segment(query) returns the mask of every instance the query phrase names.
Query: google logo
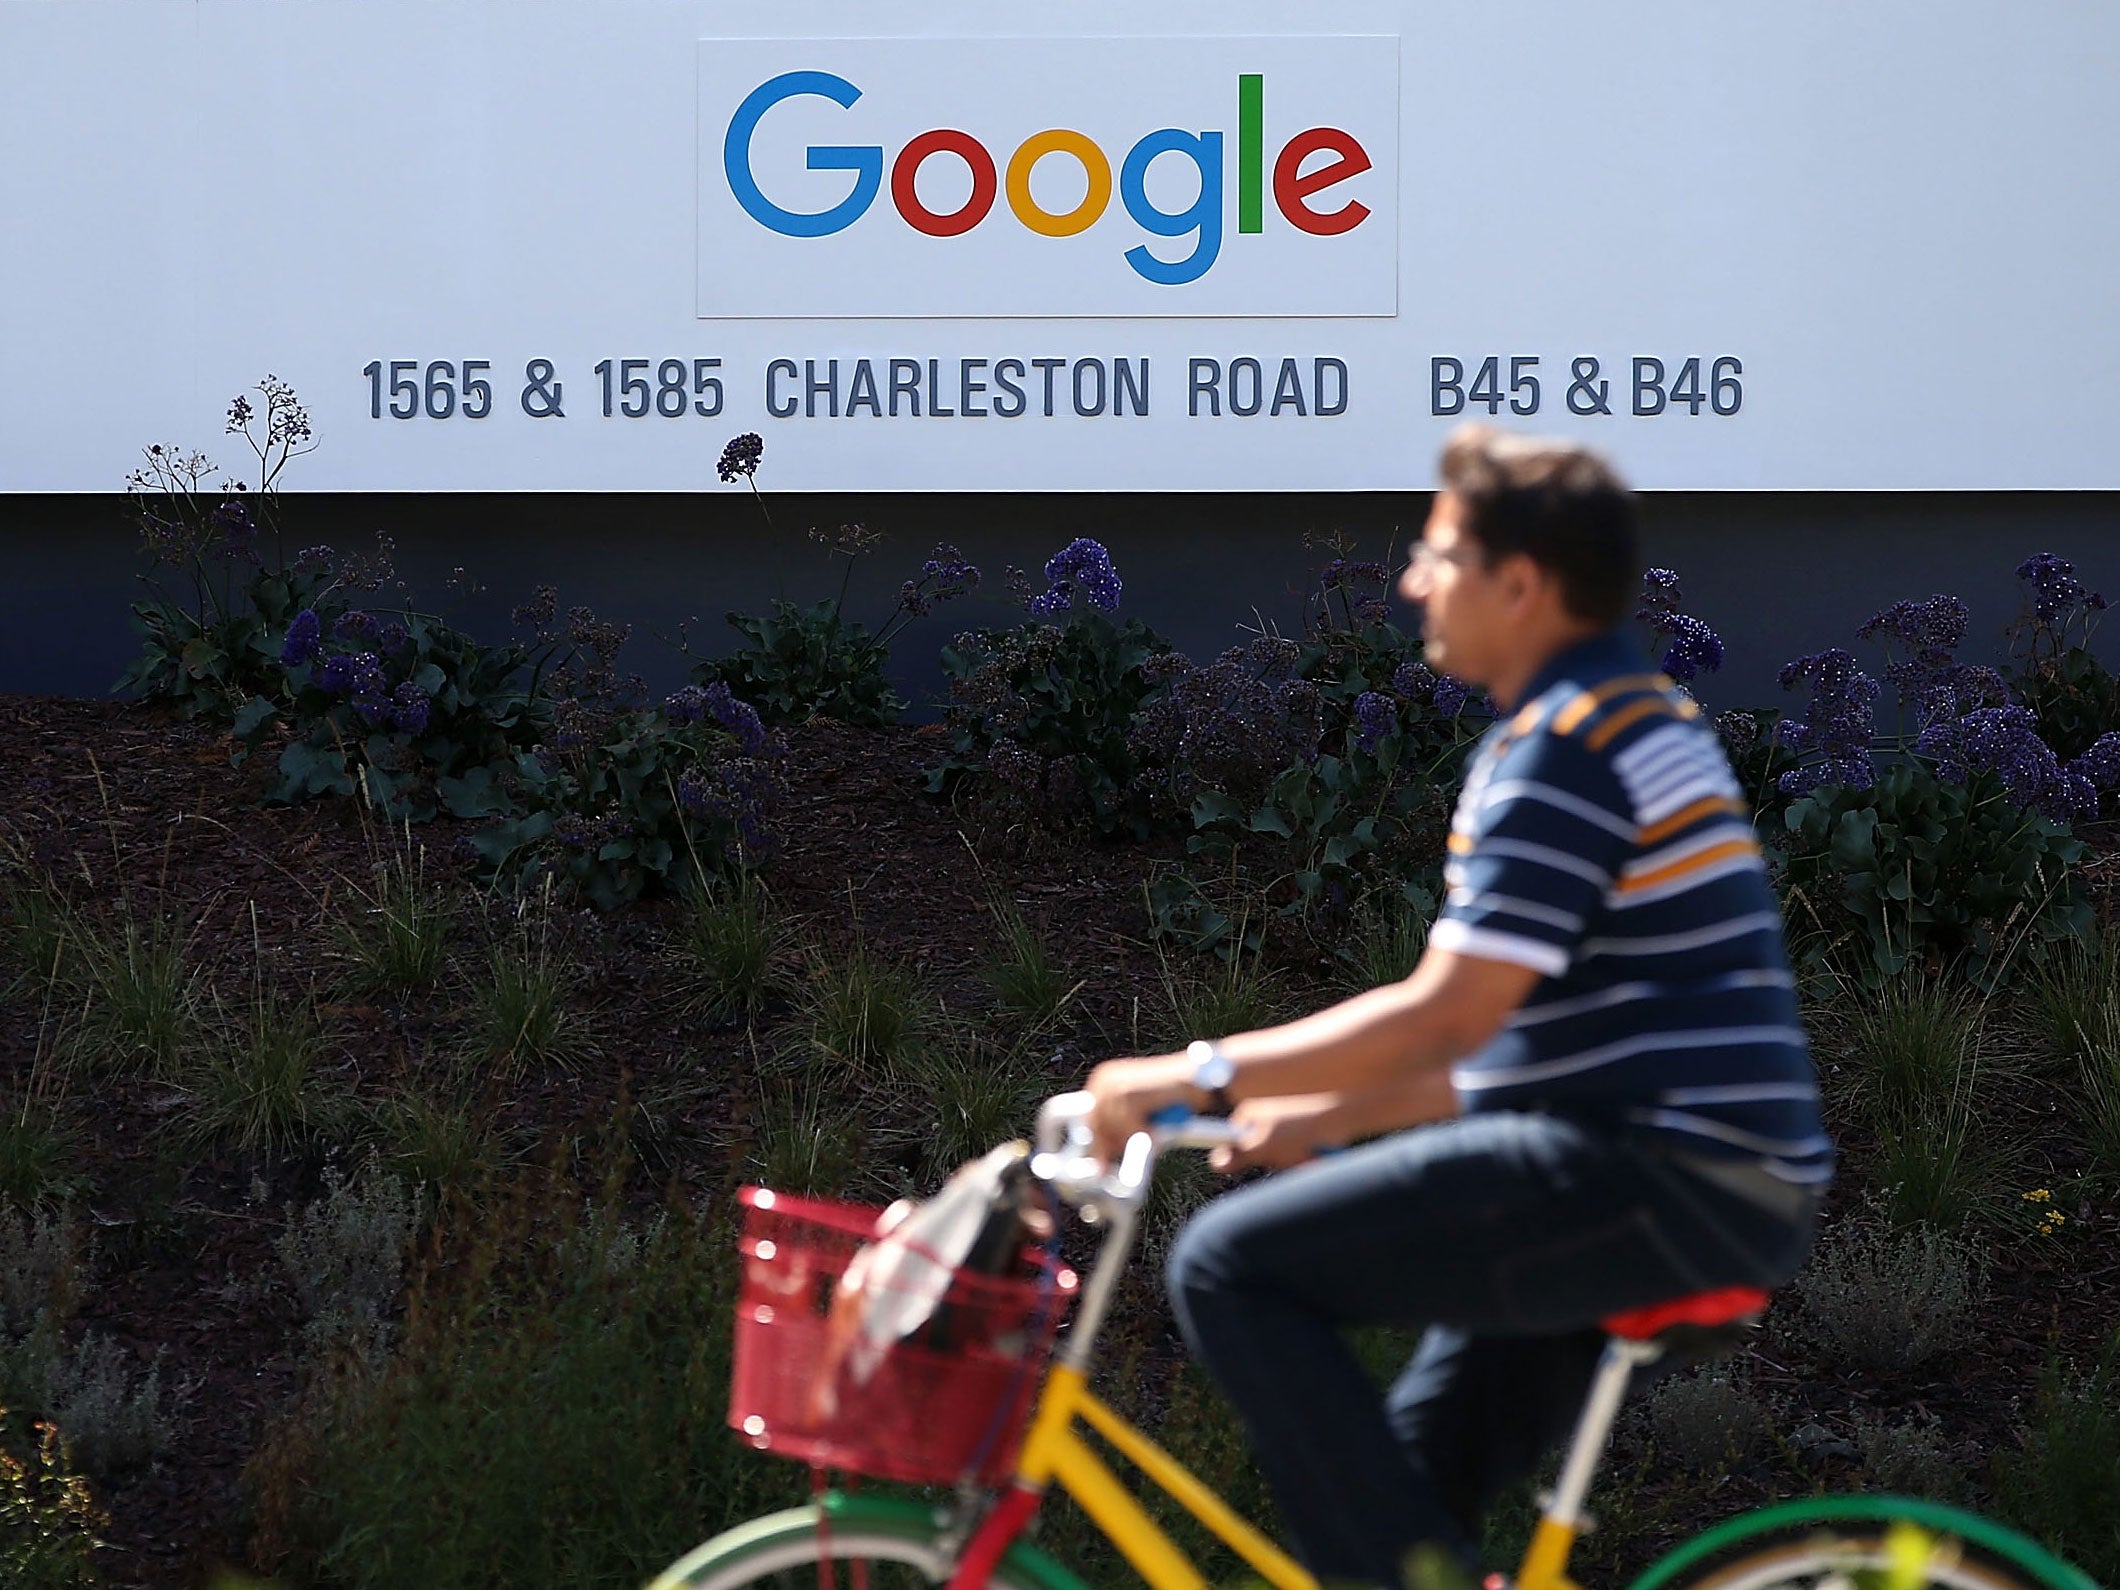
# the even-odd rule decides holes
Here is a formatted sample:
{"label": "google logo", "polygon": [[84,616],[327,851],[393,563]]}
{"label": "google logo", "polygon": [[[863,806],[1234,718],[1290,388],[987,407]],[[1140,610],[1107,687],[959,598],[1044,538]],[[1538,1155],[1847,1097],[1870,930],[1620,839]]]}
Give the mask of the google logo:
{"label": "google logo", "polygon": [[[1085,233],[1107,214],[1115,190],[1113,163],[1099,144],[1081,132],[1058,127],[1035,133],[1015,148],[1002,167],[983,142],[961,130],[940,127],[912,137],[888,164],[891,201],[900,218],[917,232],[940,239],[968,234],[989,218],[1003,194],[1015,219],[1039,237],[1062,238]],[[1152,238],[1193,240],[1183,259],[1164,260],[1146,242],[1127,251],[1124,259],[1142,278],[1166,286],[1198,281],[1214,265],[1223,245],[1226,180],[1223,132],[1165,128],[1147,133],[1129,149],[1117,172],[1116,190],[1126,214]],[[758,224],[790,238],[824,237],[843,231],[871,211],[884,187],[885,151],[878,145],[810,145],[807,169],[851,172],[854,185],[843,200],[819,212],[793,211],[775,203],[762,192],[753,170],[752,146],[765,113],[789,99],[816,95],[851,110],[863,91],[842,76],[820,71],[794,71],[773,77],[748,94],[731,117],[724,141],[724,169],[736,201]],[[1272,198],[1283,219],[1303,233],[1329,237],[1351,232],[1371,215],[1369,207],[1352,198],[1329,210],[1312,201],[1371,168],[1371,158],[1358,140],[1340,127],[1317,126],[1298,133],[1281,147],[1272,163]],[[1236,179],[1238,234],[1259,234],[1265,229],[1264,75],[1239,75]],[[923,202],[916,187],[923,166],[938,157],[961,162],[971,178],[970,196],[955,211],[937,212]],[[1032,192],[1032,173],[1046,160],[1072,161],[1085,176],[1085,196],[1069,211],[1044,209]],[[1160,209],[1147,193],[1150,166],[1166,154],[1191,162],[1198,175],[1198,192],[1181,210]]]}

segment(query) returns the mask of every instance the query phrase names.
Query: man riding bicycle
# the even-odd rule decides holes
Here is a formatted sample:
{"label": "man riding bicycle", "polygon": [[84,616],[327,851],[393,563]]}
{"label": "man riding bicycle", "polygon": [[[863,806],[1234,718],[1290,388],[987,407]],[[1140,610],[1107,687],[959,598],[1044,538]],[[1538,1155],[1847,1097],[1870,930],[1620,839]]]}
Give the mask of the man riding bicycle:
{"label": "man riding bicycle", "polygon": [[[1306,1563],[1319,1578],[1391,1585],[1469,1572],[1484,1510],[1561,1435],[1603,1348],[1602,1317],[1715,1287],[1780,1285],[1802,1262],[1832,1165],[1774,900],[1728,760],[1697,708],[1621,633],[1641,577],[1633,501],[1604,461],[1578,446],[1465,427],[1444,448],[1441,489],[1399,589],[1421,608],[1429,663],[1485,690],[1500,715],[1471,762],[1449,836],[1445,902],[1413,975],[1300,1020],[1162,1056],[1109,1060],[1091,1073],[1092,1125],[1107,1155],[1170,1104],[1230,1115],[1241,1136],[1217,1163],[1282,1171],[1217,1198],[1184,1228],[1170,1257],[1168,1286],[1181,1331],[1235,1405]],[[1383,1321],[1426,1328],[1414,1358],[1381,1401],[1340,1331]]]}

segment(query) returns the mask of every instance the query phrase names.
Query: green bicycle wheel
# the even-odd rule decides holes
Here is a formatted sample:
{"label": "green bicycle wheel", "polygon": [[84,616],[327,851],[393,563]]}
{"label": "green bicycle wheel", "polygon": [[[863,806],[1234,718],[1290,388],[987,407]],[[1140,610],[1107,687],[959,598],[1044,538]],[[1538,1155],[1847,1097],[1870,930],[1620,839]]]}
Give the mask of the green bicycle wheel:
{"label": "green bicycle wheel", "polygon": [[[891,1498],[834,1495],[817,1504],[787,1510],[732,1529],[694,1549],[653,1581],[648,1590],[734,1590],[752,1585],[788,1590],[929,1590],[947,1582],[955,1565],[954,1542],[944,1543],[938,1518],[930,1508]],[[989,1577],[994,1590],[1086,1590],[1079,1580],[1041,1553],[1019,1541]]]}
{"label": "green bicycle wheel", "polygon": [[2025,1538],[1977,1516],[1935,1503],[1895,1497],[1840,1497],[1786,1504],[1739,1517],[1679,1548],[1638,1578],[1628,1590],[1932,1590],[2098,1590],[2089,1577]]}

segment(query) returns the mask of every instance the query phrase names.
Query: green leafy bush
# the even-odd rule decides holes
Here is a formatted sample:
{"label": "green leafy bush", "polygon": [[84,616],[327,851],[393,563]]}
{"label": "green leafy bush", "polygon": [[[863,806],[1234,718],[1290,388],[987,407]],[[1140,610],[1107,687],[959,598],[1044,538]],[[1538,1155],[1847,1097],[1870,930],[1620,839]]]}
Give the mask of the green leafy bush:
{"label": "green leafy bush", "polygon": [[[747,642],[725,656],[693,666],[692,682],[703,686],[720,682],[756,709],[768,724],[787,724],[823,717],[869,726],[894,722],[906,705],[887,676],[890,641],[909,619],[926,616],[934,605],[977,590],[981,574],[954,547],[937,544],[917,579],[904,582],[892,611],[877,631],[845,616],[844,603],[854,564],[880,542],[882,535],[856,523],[810,534],[846,561],[838,594],[808,606],[777,598],[768,616],[727,613],[725,619]],[[758,500],[769,534],[774,527],[755,483],[764,443],[756,433],[745,433],[727,444],[717,469],[724,484],[744,479]]]}
{"label": "green leafy bush", "polygon": [[635,707],[602,714],[570,705],[551,744],[516,760],[511,787],[523,813],[482,830],[473,839],[490,875],[524,884],[547,874],[580,891],[599,909],[608,909],[652,891],[742,870],[771,855],[770,807],[781,789],[777,765],[785,750],[765,729],[756,711],[720,683],[682,688],[657,709]]}
{"label": "green leafy bush", "polygon": [[1301,642],[1267,634],[1201,668],[1175,657],[1157,665],[1166,689],[1140,713],[1133,739],[1162,777],[1165,798],[1189,817],[1187,884],[1168,879],[1151,903],[1157,934],[1198,945],[1218,944],[1227,926],[1199,898],[1207,873],[1243,876],[1262,892],[1273,916],[1300,923],[1314,941],[1343,944],[1353,913],[1371,898],[1427,909],[1436,895],[1442,843],[1465,753],[1487,721],[1458,682],[1435,674],[1420,660],[1420,644],[1384,620],[1385,566],[1336,558],[1321,572]]}
{"label": "green leafy bush", "polygon": [[1870,788],[1824,784],[1788,803],[1781,833],[1766,835],[1787,887],[1800,894],[1825,931],[1814,953],[1853,949],[1848,966],[1866,983],[1896,976],[1911,963],[1964,960],[1976,979],[1992,982],[2015,957],[2037,958],[2049,946],[2071,943],[2089,931],[2093,917],[2074,870],[2086,849],[2061,823],[2015,802],[1995,777],[1977,772],[1964,783],[1947,782],[1925,763],[1909,760],[1888,765]]}
{"label": "green leafy bush", "polygon": [[433,616],[407,611],[382,616],[349,607],[325,631],[322,615],[310,608],[294,615],[282,644],[277,688],[250,700],[235,719],[235,734],[249,748],[261,746],[283,724],[291,731],[266,798],[290,804],[328,794],[351,795],[358,778],[375,808],[392,820],[426,820],[443,808],[460,817],[487,816],[509,809],[503,773],[517,755],[539,742],[551,723],[553,705],[539,686],[546,653],[512,643],[489,647]]}
{"label": "green leafy bush", "polygon": [[1013,628],[965,633],[943,649],[941,661],[950,689],[944,719],[951,740],[947,754],[927,775],[930,793],[965,796],[1001,820],[1050,829],[1085,827],[1097,834],[1145,837],[1156,824],[1135,780],[1143,762],[1131,742],[1136,714],[1157,687],[1150,662],[1171,652],[1170,643],[1137,618],[1115,619],[1103,610],[1069,609],[1055,623],[1036,618]]}
{"label": "green leafy bush", "polygon": [[792,723],[822,716],[864,726],[894,722],[907,704],[892,688],[887,672],[889,657],[887,637],[843,616],[839,597],[805,607],[777,598],[769,615],[726,614],[726,620],[748,643],[719,659],[695,665],[691,677],[699,685],[719,681],[755,707],[769,723]]}

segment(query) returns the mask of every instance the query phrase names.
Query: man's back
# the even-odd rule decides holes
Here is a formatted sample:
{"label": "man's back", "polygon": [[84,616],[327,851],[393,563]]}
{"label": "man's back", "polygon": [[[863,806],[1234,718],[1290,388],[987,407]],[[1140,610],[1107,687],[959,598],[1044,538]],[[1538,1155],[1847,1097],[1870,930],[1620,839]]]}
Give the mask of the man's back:
{"label": "man's back", "polygon": [[1489,734],[1470,770],[1451,836],[1447,899],[1433,939],[1439,947],[1514,961],[1546,976],[1493,1041],[1454,1068],[1465,1110],[1530,1109],[1663,1135],[1681,1152],[1754,1161],[1786,1181],[1815,1185],[1831,1178],[1832,1162],[1781,936],[1781,921],[1744,805],[1719,743],[1692,702],[1650,671],[1626,639],[1609,633],[1556,657],[1519,711]]}

